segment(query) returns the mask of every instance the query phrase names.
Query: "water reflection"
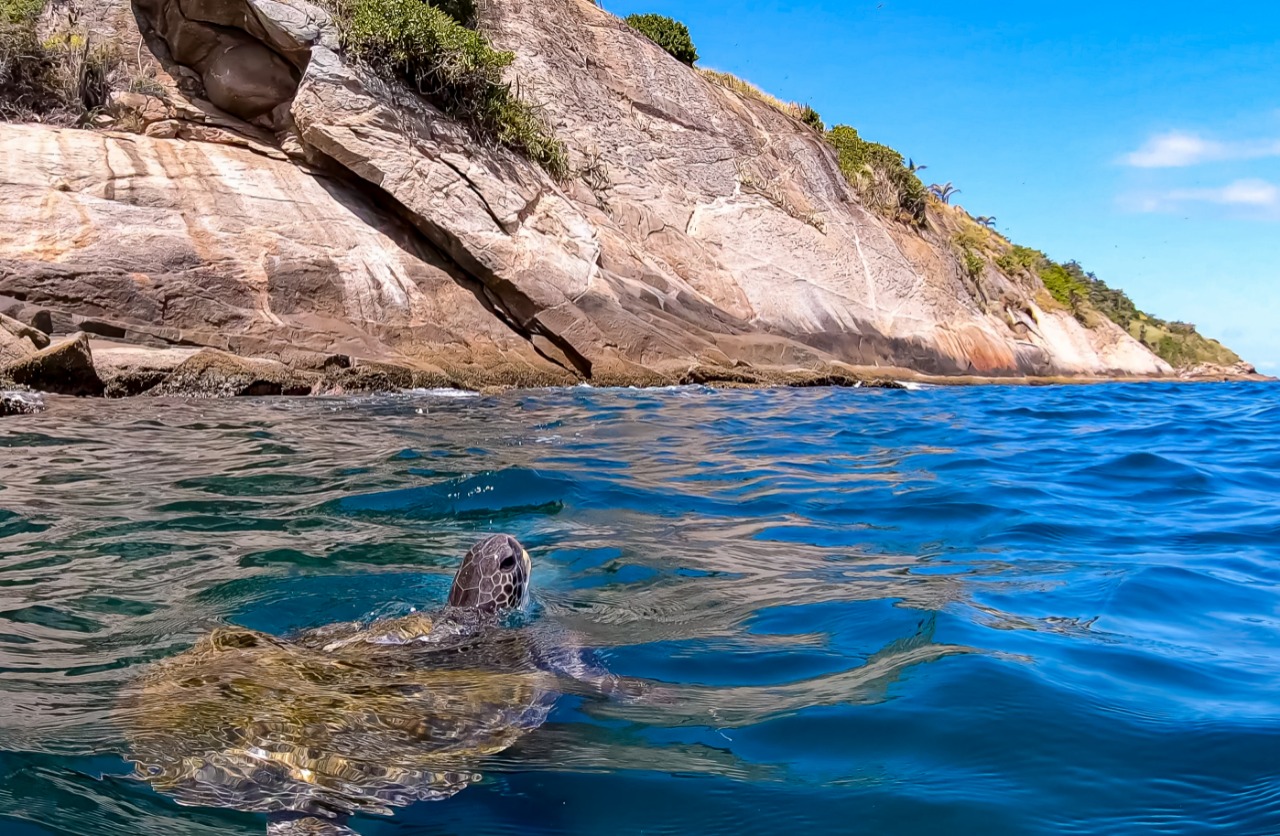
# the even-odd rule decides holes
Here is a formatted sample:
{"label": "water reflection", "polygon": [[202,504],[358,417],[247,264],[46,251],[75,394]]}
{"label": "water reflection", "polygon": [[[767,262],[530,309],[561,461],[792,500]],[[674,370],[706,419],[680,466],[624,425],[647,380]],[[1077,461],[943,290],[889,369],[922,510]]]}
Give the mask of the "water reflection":
{"label": "water reflection", "polygon": [[[480,532],[508,530],[535,553],[535,618],[569,632],[634,689],[613,700],[567,682],[545,726],[476,766],[486,779],[427,812],[400,811],[394,820],[415,832],[579,832],[656,830],[765,832],[771,822],[741,813],[763,798],[777,814],[822,832],[855,820],[878,832],[1115,832],[1182,805],[1179,823],[1160,818],[1167,833],[1280,831],[1280,804],[1269,769],[1280,735],[1275,487],[1277,395],[1267,387],[1183,389],[1157,386],[1087,390],[977,390],[934,392],[548,392],[456,399],[421,396],[327,400],[204,402],[51,400],[48,413],[0,422],[0,818],[6,833],[259,833],[262,819],[234,811],[181,807],[131,778],[119,695],[143,670],[229,623],[279,636],[309,626],[439,605],[458,559]],[[636,804],[601,808],[593,799],[622,793]],[[354,821],[361,833],[389,832],[372,819]]]}

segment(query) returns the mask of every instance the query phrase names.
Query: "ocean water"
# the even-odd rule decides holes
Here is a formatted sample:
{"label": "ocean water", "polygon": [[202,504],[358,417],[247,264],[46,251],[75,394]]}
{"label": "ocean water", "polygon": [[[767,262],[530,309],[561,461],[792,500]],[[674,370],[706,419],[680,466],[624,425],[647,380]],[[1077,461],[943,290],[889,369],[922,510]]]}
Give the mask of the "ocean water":
{"label": "ocean water", "polygon": [[544,727],[475,767],[485,778],[452,798],[351,820],[361,834],[1043,834],[1280,834],[1280,385],[1149,385],[1086,387],[757,391],[572,389],[464,397],[425,392],[364,399],[51,401],[46,414],[0,419],[0,833],[6,836],[263,834],[262,815],[180,805],[133,777],[119,708],[121,689],[151,662],[180,652],[213,626],[227,622],[275,632],[441,604],[459,557],[480,534],[503,531],[520,537],[534,557],[532,618],[579,633],[611,672],[650,683],[664,699],[623,701],[585,694],[561,697]]}

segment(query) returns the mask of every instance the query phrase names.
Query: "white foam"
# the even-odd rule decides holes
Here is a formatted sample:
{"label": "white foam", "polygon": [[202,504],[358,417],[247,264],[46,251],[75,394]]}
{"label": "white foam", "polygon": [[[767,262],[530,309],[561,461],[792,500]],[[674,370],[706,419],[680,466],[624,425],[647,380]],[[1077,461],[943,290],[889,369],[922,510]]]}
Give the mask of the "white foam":
{"label": "white foam", "polygon": [[480,397],[480,393],[474,391],[448,388],[441,388],[425,389],[420,388],[404,390],[403,394],[411,396],[462,399],[468,399]]}

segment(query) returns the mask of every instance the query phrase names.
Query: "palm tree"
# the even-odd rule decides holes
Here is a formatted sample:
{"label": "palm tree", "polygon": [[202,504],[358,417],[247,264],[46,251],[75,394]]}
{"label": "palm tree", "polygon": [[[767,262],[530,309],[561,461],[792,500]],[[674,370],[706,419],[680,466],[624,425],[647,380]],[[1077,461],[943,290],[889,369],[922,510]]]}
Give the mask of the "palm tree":
{"label": "palm tree", "polygon": [[979,224],[989,229],[993,229],[996,224],[996,217],[992,216],[980,216],[974,219]]}
{"label": "palm tree", "polygon": [[907,170],[912,173],[917,173],[928,168],[928,165],[916,165],[910,157],[907,162]]}
{"label": "palm tree", "polygon": [[952,197],[956,194],[960,193],[960,190],[954,187],[950,181],[942,185],[934,184],[929,187],[930,193],[944,204],[949,205]]}

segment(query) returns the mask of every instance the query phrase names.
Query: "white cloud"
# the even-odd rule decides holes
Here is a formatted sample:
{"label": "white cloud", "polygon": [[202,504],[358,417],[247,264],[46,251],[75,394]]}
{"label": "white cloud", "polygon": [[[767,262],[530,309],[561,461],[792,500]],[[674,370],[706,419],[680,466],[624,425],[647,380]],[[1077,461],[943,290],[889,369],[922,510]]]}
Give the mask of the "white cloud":
{"label": "white cloud", "polygon": [[1192,134],[1177,132],[1171,132],[1150,138],[1140,149],[1125,156],[1124,161],[1131,166],[1145,168],[1183,167],[1218,158],[1224,149],[1220,143],[1207,140]]}
{"label": "white cloud", "polygon": [[1121,204],[1131,210],[1146,213],[1173,212],[1184,211],[1197,204],[1227,207],[1246,217],[1263,218],[1280,218],[1280,186],[1264,180],[1254,179],[1241,179],[1219,187],[1176,189],[1158,193],[1132,194],[1121,198]]}
{"label": "white cloud", "polygon": [[1173,202],[1205,202],[1233,206],[1258,207],[1280,207],[1280,187],[1266,181],[1254,179],[1241,179],[1219,188],[1173,190],[1165,195],[1166,200]]}
{"label": "white cloud", "polygon": [[1280,156],[1280,140],[1274,139],[1225,142],[1206,138],[1196,134],[1179,131],[1172,131],[1152,137],[1138,149],[1124,156],[1121,161],[1127,165],[1140,168],[1172,168],[1193,166],[1209,162],[1258,159]]}

